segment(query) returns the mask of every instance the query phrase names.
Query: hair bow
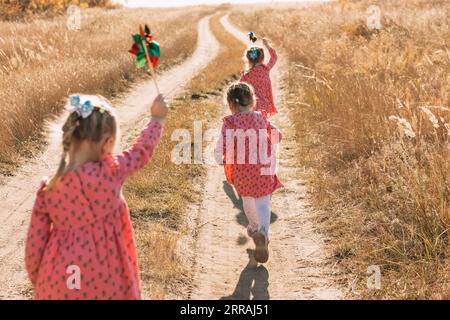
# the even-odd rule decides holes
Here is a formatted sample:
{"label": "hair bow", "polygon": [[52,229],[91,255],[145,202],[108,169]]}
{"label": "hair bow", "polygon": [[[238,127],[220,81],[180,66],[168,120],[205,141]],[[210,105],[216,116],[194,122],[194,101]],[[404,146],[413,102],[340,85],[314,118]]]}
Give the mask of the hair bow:
{"label": "hair bow", "polygon": [[254,47],[250,49],[249,56],[252,60],[256,60],[258,57],[258,51],[256,47]]}
{"label": "hair bow", "polygon": [[107,100],[100,96],[90,95],[83,95],[81,96],[77,95],[73,95],[69,97],[69,104],[68,111],[71,113],[76,113],[80,117],[84,119],[90,116],[96,108],[102,115],[106,112],[110,114],[110,115],[114,115],[114,111],[110,104],[107,101]]}
{"label": "hair bow", "polygon": [[84,119],[88,117],[92,114],[93,111],[93,107],[90,100],[86,100],[81,105],[81,100],[79,96],[71,96],[70,99],[70,103],[69,112],[71,113],[75,112],[81,117]]}

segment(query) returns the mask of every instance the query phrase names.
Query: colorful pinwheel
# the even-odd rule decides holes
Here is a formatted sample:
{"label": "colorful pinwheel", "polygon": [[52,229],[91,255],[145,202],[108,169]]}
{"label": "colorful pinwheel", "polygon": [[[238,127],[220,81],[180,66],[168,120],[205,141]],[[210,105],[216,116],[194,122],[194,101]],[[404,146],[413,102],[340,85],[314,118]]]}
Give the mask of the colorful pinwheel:
{"label": "colorful pinwheel", "polygon": [[140,33],[132,35],[133,40],[134,42],[131,49],[128,51],[132,54],[136,56],[137,60],[137,65],[139,68],[143,67],[147,64],[149,59],[153,69],[155,69],[157,65],[158,61],[160,57],[160,47],[158,42],[154,41],[150,29],[147,24],[143,28],[141,24],[140,29]]}
{"label": "colorful pinwheel", "polygon": [[138,68],[145,67],[143,66],[147,65],[158,93],[160,92],[156,79],[154,69],[156,68],[160,55],[160,47],[158,43],[153,40],[153,36],[150,29],[146,24],[144,28],[141,24],[139,27],[139,34],[132,35],[133,40],[134,42],[129,52],[137,57],[137,64]]}

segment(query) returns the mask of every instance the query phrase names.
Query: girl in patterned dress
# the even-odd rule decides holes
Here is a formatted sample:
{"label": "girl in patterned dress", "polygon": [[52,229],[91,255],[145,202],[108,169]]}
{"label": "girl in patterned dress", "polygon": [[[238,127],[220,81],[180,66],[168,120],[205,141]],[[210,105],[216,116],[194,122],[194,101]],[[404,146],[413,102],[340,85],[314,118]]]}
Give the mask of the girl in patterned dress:
{"label": "girl in patterned dress", "polygon": [[161,137],[163,120],[167,113],[167,106],[161,94],[153,102],[151,109],[151,118],[132,147],[117,156],[112,155],[117,133],[117,124],[113,109],[104,98],[97,96],[70,96],[69,115],[63,127],[63,152],[58,170],[50,180],[42,182],[37,194],[32,213],[25,246],[25,261],[28,275],[34,287],[35,299],[141,299],[141,292],[133,230],[130,220],[128,208],[122,194],[122,186],[128,177],[149,162]]}
{"label": "girl in patterned dress", "polygon": [[241,81],[248,83],[253,86],[257,100],[256,103],[255,110],[261,112],[266,118],[277,113],[276,107],[275,107],[270,76],[270,71],[277,62],[277,53],[270,45],[268,39],[263,38],[263,44],[268,49],[270,56],[269,62],[264,65],[264,52],[263,48],[257,47],[253,47],[247,50],[244,58],[247,63],[247,71],[242,72]]}
{"label": "girl in patterned dress", "polygon": [[271,212],[270,206],[271,194],[282,185],[275,173],[275,162],[274,147],[281,139],[281,133],[258,111],[254,111],[255,99],[253,90],[250,85],[242,82],[236,82],[229,87],[227,93],[227,102],[232,114],[224,118],[220,138],[217,145],[216,154],[219,160],[223,160],[225,173],[228,182],[233,185],[243,202],[243,208],[249,222],[247,229],[248,235],[253,238],[255,245],[255,261],[263,263],[268,260],[268,235]]}

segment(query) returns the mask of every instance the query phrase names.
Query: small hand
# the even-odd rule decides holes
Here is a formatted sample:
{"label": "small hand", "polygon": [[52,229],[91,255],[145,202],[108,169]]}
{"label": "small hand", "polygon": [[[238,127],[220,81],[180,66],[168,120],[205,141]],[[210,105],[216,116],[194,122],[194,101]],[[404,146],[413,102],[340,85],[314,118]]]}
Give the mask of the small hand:
{"label": "small hand", "polygon": [[164,118],[165,118],[168,112],[168,107],[163,95],[159,94],[155,99],[152,104],[151,109],[151,114],[153,117]]}
{"label": "small hand", "polygon": [[263,38],[262,41],[264,45],[266,48],[270,48],[270,46],[269,39],[265,38]]}

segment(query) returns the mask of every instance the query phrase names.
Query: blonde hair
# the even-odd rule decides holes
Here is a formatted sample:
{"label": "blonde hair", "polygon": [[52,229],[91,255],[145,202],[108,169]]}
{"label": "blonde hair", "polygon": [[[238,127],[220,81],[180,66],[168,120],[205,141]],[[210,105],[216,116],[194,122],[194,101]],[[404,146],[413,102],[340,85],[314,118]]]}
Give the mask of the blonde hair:
{"label": "blonde hair", "polygon": [[244,82],[235,82],[230,85],[227,90],[227,102],[230,104],[236,104],[240,106],[247,107],[253,105],[255,101],[254,91],[252,86]]}
{"label": "blonde hair", "polygon": [[[54,176],[50,179],[45,188],[45,191],[49,191],[53,190],[63,175],[66,168],[66,159],[70,148],[74,143],[87,140],[96,143],[100,142],[106,137],[111,137],[116,135],[117,131],[117,125],[116,118],[112,111],[112,107],[108,110],[102,109],[98,106],[94,106],[92,112],[88,117],[84,118],[80,116],[75,112],[70,113],[62,128],[62,143],[63,151],[58,168]],[[109,105],[106,99],[100,96],[95,96],[96,100],[102,101],[107,105]]]}

